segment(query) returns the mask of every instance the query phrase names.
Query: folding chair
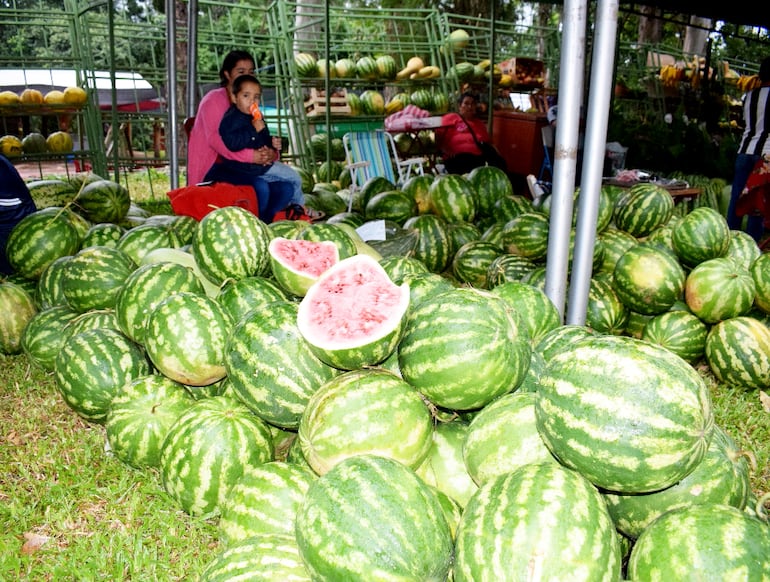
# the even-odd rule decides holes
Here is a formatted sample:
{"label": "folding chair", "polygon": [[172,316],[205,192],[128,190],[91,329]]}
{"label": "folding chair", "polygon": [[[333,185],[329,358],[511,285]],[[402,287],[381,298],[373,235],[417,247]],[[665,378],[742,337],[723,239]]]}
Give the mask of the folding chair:
{"label": "folding chair", "polygon": [[551,157],[551,153],[554,147],[554,129],[550,124],[542,127],[541,130],[541,135],[544,153],[544,158],[539,172],[538,181],[542,183],[546,170],[548,173],[551,182],[553,179],[553,167]]}
{"label": "folding chair", "polygon": [[[343,143],[346,155],[346,167],[350,170],[351,178],[351,193],[361,188],[370,179],[374,177],[385,177],[395,185],[400,186],[413,175],[423,175],[425,158],[417,157],[400,160],[394,139],[391,134],[383,130],[374,130],[361,132],[348,132],[343,137]],[[348,212],[352,207],[352,195],[348,205]]]}

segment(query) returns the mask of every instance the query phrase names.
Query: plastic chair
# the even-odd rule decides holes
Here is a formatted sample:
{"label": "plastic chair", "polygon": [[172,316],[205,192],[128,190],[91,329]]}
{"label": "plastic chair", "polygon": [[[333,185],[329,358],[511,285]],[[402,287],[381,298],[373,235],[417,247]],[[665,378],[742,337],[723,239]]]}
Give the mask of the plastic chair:
{"label": "plastic chair", "polygon": [[551,157],[551,151],[553,151],[554,143],[554,129],[550,124],[541,127],[541,137],[543,145],[544,157],[538,176],[538,181],[542,183],[546,170],[551,181],[553,180],[553,167]]}
{"label": "plastic chair", "polygon": [[[393,136],[384,130],[375,130],[360,132],[348,132],[343,137],[343,144],[346,155],[346,167],[350,170],[351,180],[350,189],[351,193],[361,188],[370,179],[374,177],[384,177],[395,185],[400,186],[414,175],[424,175],[424,168],[425,158],[417,157],[400,160]],[[352,207],[352,195],[348,207],[349,212]]]}

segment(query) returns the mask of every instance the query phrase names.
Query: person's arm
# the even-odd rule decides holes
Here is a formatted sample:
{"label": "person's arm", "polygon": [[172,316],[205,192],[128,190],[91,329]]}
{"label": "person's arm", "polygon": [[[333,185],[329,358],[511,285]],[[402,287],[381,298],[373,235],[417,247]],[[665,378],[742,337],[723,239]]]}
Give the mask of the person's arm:
{"label": "person's arm", "polygon": [[261,131],[257,131],[253,126],[250,118],[239,114],[227,114],[223,119],[219,129],[220,135],[225,146],[232,152],[238,152],[244,149],[258,149],[264,146],[270,146],[270,141],[269,130],[265,127]]}

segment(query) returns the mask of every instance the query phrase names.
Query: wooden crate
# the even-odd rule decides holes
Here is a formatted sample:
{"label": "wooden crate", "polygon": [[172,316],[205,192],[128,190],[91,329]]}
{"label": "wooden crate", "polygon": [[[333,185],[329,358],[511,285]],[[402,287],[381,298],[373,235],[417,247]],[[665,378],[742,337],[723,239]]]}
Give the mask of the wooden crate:
{"label": "wooden crate", "polygon": [[[304,102],[306,114],[309,117],[317,116],[326,114],[327,100],[323,91],[313,88],[310,93],[310,97]],[[329,98],[329,113],[333,115],[351,115],[351,110],[347,102],[347,94],[345,90],[337,91],[335,95]]]}

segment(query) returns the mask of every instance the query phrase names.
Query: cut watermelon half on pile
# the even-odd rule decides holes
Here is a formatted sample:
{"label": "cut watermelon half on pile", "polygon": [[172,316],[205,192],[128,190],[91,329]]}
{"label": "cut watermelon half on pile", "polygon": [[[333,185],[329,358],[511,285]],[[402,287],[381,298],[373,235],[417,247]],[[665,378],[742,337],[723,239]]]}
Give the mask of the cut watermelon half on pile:
{"label": "cut watermelon half on pile", "polygon": [[380,363],[393,353],[401,338],[404,320],[409,306],[410,293],[408,284],[397,285],[393,283],[381,265],[373,258],[366,255],[356,255],[341,261],[324,272],[309,289],[299,305],[297,319],[298,329],[316,356],[327,364],[343,370],[351,370]]}
{"label": "cut watermelon half on pile", "polygon": [[276,281],[284,291],[299,297],[304,297],[311,285],[317,281],[320,275],[332,266],[339,262],[339,253],[337,245],[330,241],[311,241],[276,237],[271,240],[268,249],[273,274]]}

